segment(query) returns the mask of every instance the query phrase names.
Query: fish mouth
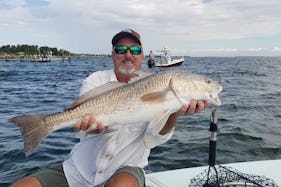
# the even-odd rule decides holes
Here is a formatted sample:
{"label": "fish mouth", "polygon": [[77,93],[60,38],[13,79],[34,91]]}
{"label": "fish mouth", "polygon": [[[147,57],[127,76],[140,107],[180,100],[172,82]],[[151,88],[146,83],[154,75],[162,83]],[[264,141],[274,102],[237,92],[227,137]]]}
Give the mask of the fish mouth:
{"label": "fish mouth", "polygon": [[215,105],[216,106],[220,106],[222,104],[219,98],[218,94],[223,91],[222,85],[221,87],[220,85],[217,89],[209,93],[211,103]]}

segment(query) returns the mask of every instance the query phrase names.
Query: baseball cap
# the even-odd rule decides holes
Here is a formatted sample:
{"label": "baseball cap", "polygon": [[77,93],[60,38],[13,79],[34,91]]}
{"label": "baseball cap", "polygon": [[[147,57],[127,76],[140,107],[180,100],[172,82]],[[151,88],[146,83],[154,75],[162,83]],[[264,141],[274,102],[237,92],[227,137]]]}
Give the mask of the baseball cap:
{"label": "baseball cap", "polygon": [[134,40],[140,45],[141,45],[140,36],[137,32],[132,29],[125,29],[115,35],[112,40],[112,45],[115,46],[118,41],[123,38],[126,37],[130,38]]}

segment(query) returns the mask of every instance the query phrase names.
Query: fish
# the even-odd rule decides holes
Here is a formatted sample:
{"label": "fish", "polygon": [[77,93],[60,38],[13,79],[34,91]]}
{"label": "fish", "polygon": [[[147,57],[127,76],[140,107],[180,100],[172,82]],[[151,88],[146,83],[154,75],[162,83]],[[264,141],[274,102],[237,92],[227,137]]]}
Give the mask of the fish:
{"label": "fish", "polygon": [[152,130],[153,133],[159,133],[164,126],[167,120],[171,114],[179,110],[184,104],[188,104],[192,99],[201,100],[207,100],[212,104],[216,106],[222,105],[218,95],[223,89],[219,83],[202,75],[185,72],[168,71],[158,73],[148,74],[126,83],[115,81],[110,82],[89,91],[76,100],[79,105],[57,113],[32,115],[25,115],[13,117],[9,121],[16,124],[20,127],[24,144],[24,151],[26,156],[30,155],[48,135],[59,129],[73,126],[76,122],[80,121],[85,117],[91,115],[95,115],[97,121],[89,127],[84,133],[87,133],[97,128],[97,122],[101,121],[105,126],[109,126],[119,124],[132,124],[144,122],[152,122],[153,125]]}

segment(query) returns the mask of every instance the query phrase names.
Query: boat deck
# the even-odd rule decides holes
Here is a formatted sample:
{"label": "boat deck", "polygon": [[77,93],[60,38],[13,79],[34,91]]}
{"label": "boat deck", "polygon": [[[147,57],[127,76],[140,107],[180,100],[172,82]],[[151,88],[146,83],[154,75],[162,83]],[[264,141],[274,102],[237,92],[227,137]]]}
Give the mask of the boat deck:
{"label": "boat deck", "polygon": [[[208,166],[203,166],[201,167],[187,168],[167,171],[152,173],[146,175],[146,186],[149,187],[187,187],[189,184],[191,179],[193,178],[208,168]],[[230,167],[243,173],[248,174],[264,176],[272,180],[280,186],[281,186],[281,159],[277,160],[255,161],[250,162],[246,162],[227,164],[222,165],[225,166]]]}

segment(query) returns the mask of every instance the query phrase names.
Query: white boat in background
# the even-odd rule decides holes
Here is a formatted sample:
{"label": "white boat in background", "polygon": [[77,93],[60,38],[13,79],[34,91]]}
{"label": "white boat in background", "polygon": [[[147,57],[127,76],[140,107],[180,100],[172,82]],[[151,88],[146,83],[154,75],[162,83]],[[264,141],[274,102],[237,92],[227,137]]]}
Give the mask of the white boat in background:
{"label": "white boat in background", "polygon": [[171,50],[167,48],[163,48],[165,49],[160,50],[160,60],[154,65],[157,67],[164,67],[177,66],[181,65],[184,61],[184,58],[183,57],[176,59],[171,59],[170,52]]}

